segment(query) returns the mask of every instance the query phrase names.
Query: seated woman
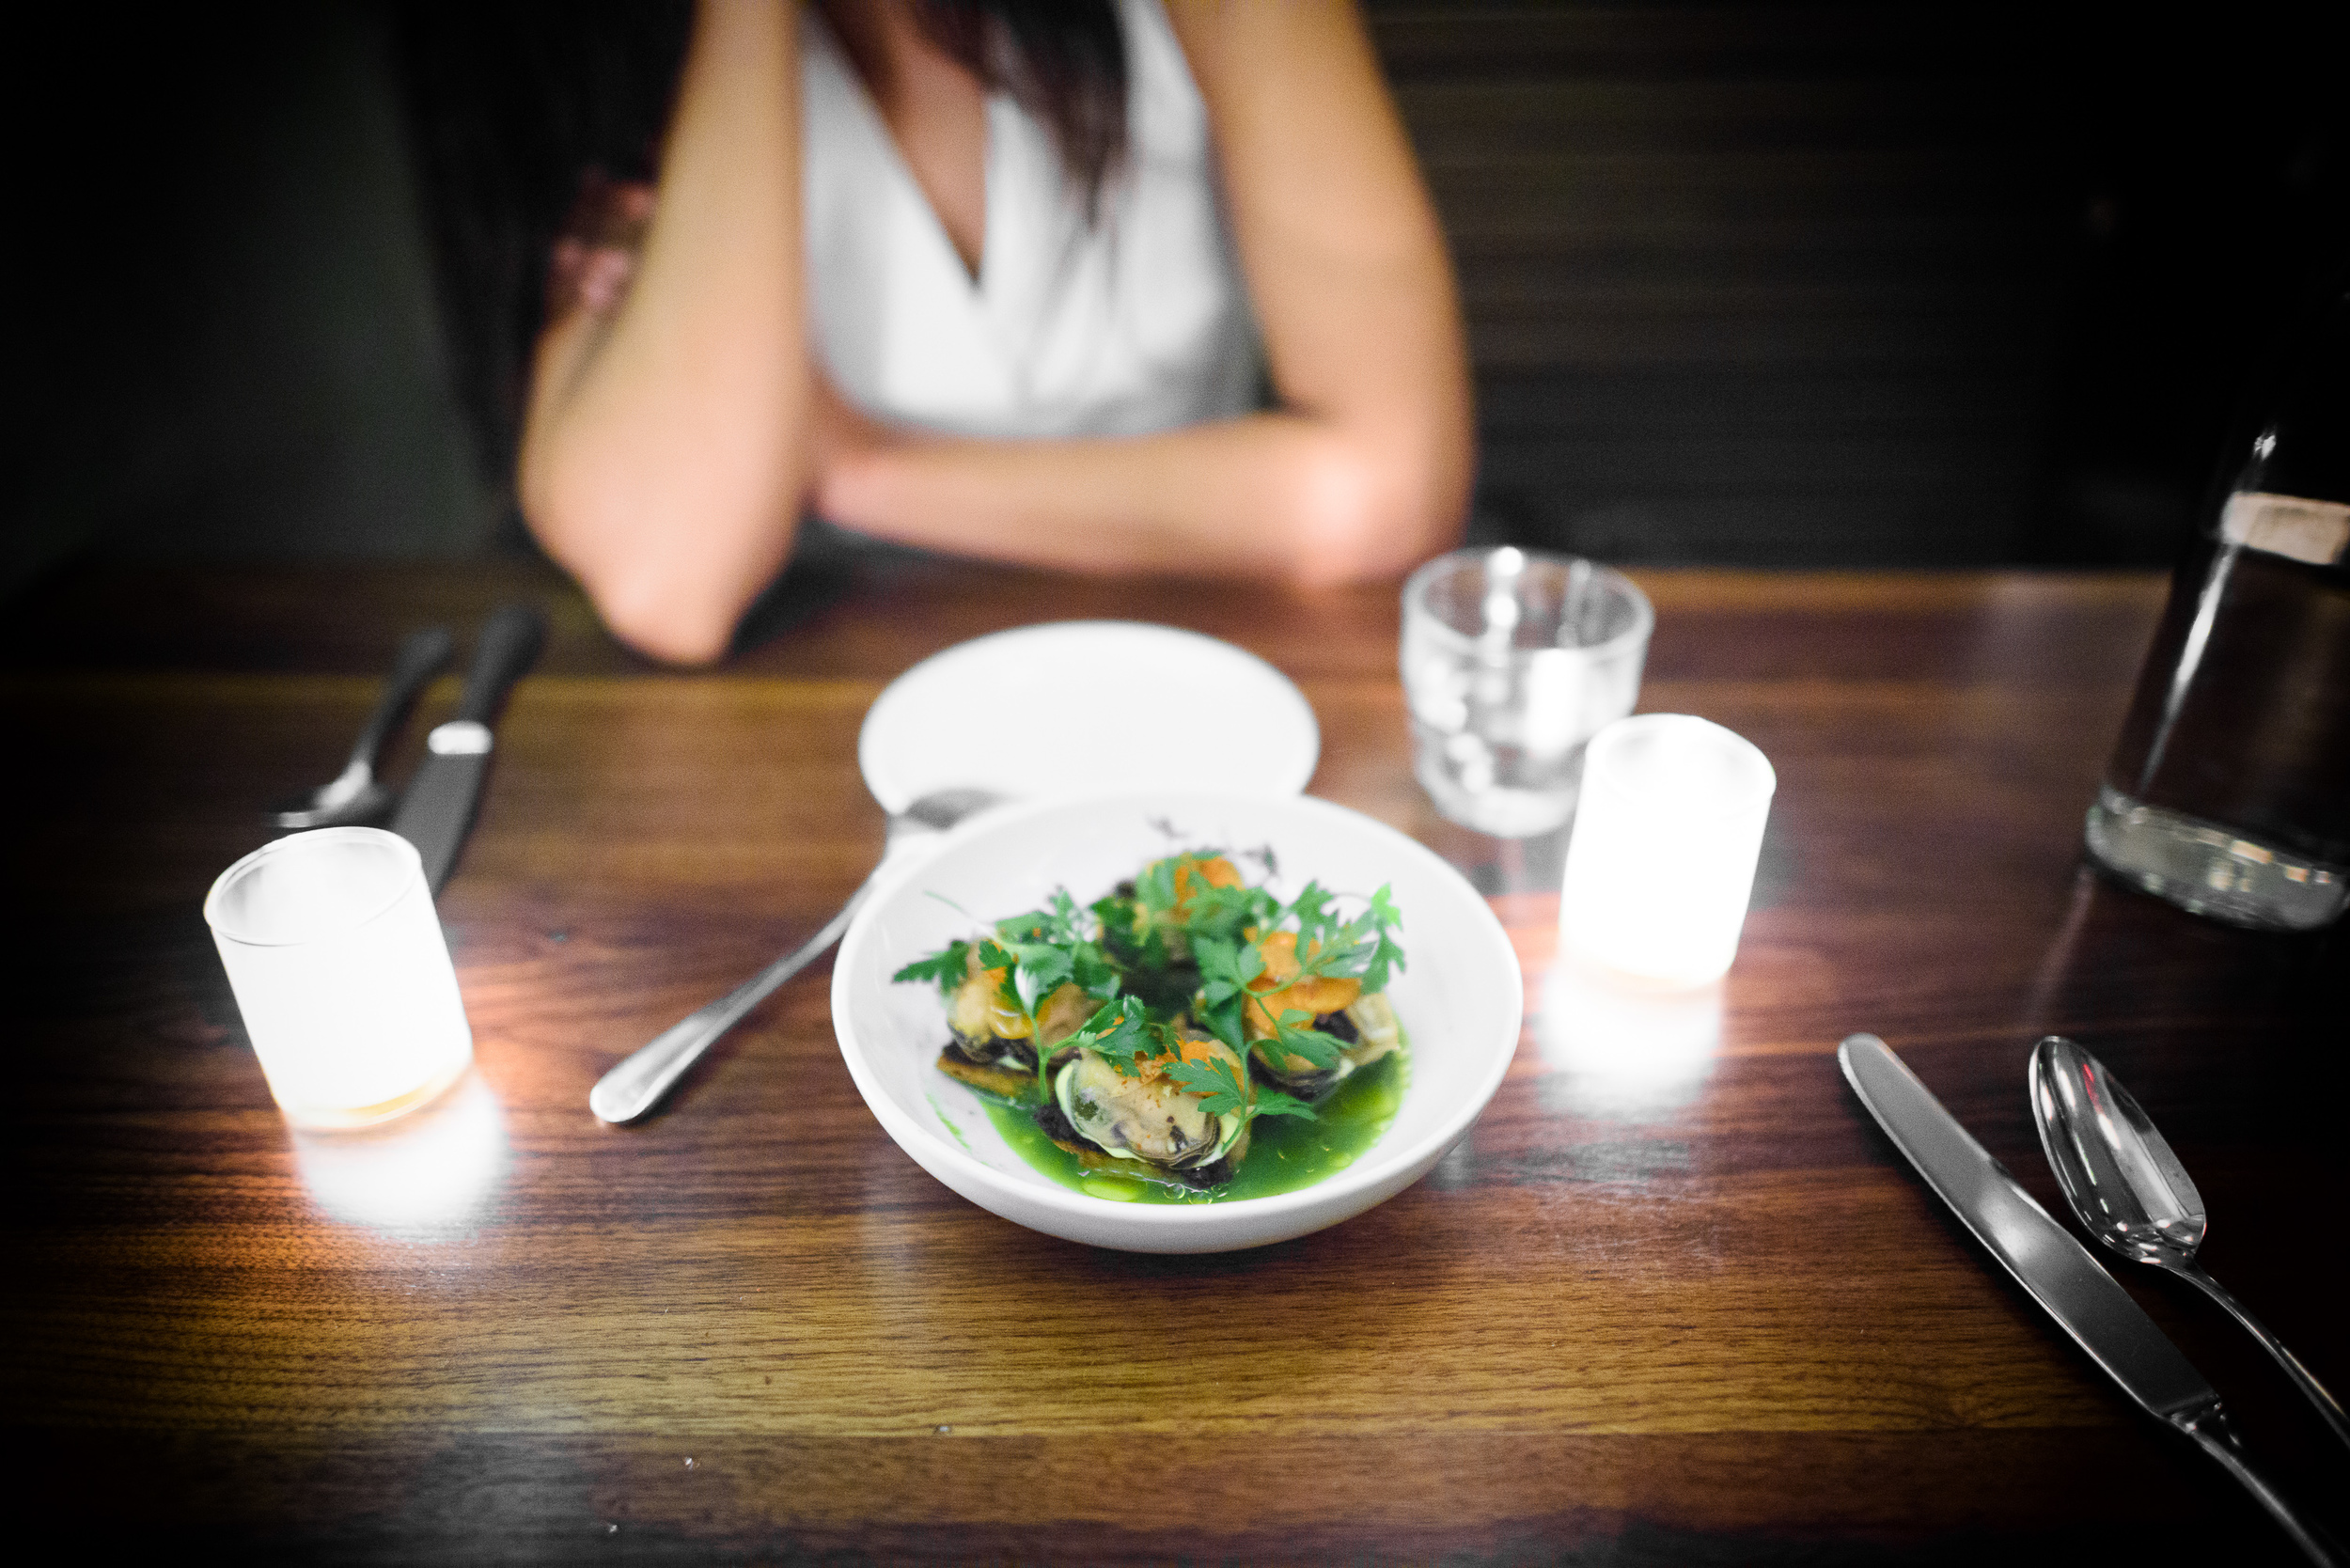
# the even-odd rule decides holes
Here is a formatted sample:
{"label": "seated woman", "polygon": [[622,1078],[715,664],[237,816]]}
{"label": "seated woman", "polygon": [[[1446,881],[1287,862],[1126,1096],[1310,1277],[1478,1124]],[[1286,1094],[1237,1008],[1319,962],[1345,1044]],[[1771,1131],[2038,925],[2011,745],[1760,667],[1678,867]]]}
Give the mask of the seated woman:
{"label": "seated woman", "polygon": [[[1316,585],[1396,574],[1458,537],[1473,462],[1468,393],[1453,287],[1441,236],[1357,18],[1345,4],[1133,0],[833,0],[798,15],[785,0],[702,0],[653,192],[638,191],[626,247],[564,249],[536,356],[520,463],[522,510],[545,548],[581,581],[615,634],[653,657],[695,664],[721,655],[743,611],[789,559],[804,510],[884,541],[1080,572],[1197,572]],[[1276,403],[1260,407],[1259,334]]]}

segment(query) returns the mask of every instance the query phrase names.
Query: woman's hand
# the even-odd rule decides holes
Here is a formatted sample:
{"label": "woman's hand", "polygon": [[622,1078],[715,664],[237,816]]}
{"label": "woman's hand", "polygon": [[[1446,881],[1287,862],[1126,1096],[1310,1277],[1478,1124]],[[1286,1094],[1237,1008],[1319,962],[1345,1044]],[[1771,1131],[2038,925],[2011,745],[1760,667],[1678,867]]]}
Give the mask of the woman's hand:
{"label": "woman's hand", "polygon": [[879,457],[904,438],[845,400],[821,368],[811,372],[811,400],[808,429],[808,465],[812,479],[810,507],[818,515],[832,516],[828,499],[842,484],[854,485],[852,476],[861,463]]}
{"label": "woman's hand", "polygon": [[1167,0],[1169,13],[1208,107],[1221,159],[1227,203],[1284,416],[1304,425],[1302,542],[1325,557],[1300,561],[1298,574],[1312,581],[1394,574],[1456,541],[1465,520],[1475,448],[1466,359],[1451,268],[1440,227],[1359,17],[1348,0],[1290,0],[1274,6]]}
{"label": "woman's hand", "polygon": [[552,249],[544,294],[546,317],[551,324],[565,322],[578,311],[598,319],[608,318],[618,310],[633,279],[655,205],[655,188],[647,183],[613,180],[600,169],[590,170]]}

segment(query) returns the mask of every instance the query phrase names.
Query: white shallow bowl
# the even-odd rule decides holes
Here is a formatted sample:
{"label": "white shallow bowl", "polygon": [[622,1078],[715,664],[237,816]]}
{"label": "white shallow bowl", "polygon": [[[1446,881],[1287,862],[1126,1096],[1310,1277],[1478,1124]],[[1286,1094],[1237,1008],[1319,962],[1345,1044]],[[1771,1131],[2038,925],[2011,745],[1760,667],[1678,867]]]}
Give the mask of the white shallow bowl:
{"label": "white shallow bowl", "polygon": [[[831,1003],[837,1037],[853,1078],[876,1117],[907,1154],[953,1190],[993,1213],[1040,1231],[1089,1245],[1144,1252],[1211,1252],[1265,1245],[1310,1232],[1364,1212],[1418,1181],[1463,1136],[1495,1092],[1513,1054],[1521,1025],[1522,983],[1512,945],[1488,905],[1453,869],[1422,846],[1380,823],[1327,802],[1167,792],[1032,805],[982,815],[892,871],[848,929],[835,967]],[[1040,906],[1057,886],[1088,903],[1152,860],[1177,849],[1267,846],[1277,855],[1277,890],[1292,892],[1307,880],[1359,896],[1391,884],[1407,965],[1388,988],[1411,1045],[1409,1082],[1393,1123],[1367,1153],[1315,1185],[1277,1196],[1211,1204],[1162,1205],[1098,1200],[1049,1179],[1003,1144],[974,1092],[934,1066],[948,1035],[943,1004],[934,985],[891,983],[896,969],[977,930],[968,915],[991,921]]]}
{"label": "white shallow bowl", "polygon": [[1114,745],[1031,746],[1006,731],[1007,693],[1047,689],[1057,712],[1110,718],[1136,711],[1138,693],[1154,728],[1171,733],[1216,723],[1251,740],[1223,759],[1215,787],[1235,794],[1295,795],[1304,790],[1318,761],[1320,733],[1312,710],[1295,685],[1263,659],[1218,639],[1172,627],[1140,622],[1076,621],[1028,626],[972,639],[925,659],[891,682],[870,708],[859,736],[859,762],[870,790],[885,809],[895,813],[931,791],[959,786],[987,789],[1010,800],[1065,799],[1152,789],[1167,774],[1161,753]]}

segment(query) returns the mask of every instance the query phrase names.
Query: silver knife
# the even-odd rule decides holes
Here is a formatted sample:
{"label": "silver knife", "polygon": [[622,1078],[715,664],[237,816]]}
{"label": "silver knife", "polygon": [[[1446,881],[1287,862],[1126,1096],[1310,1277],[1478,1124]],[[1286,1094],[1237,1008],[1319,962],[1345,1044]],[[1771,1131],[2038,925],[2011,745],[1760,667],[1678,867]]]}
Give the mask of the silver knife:
{"label": "silver knife", "polygon": [[1989,1251],[2134,1403],[2192,1441],[2247,1489],[2262,1504],[2313,1562],[2331,1568],[2340,1561],[2333,1549],[2251,1466],[2213,1388],[2120,1284],[1980,1145],[1879,1038],[1862,1032],[1844,1039],[1837,1054],[1849,1084],[1889,1137]]}
{"label": "silver knife", "polygon": [[455,716],[433,728],[427,737],[428,753],[407,786],[390,828],[417,848],[430,887],[437,896],[472,825],[494,746],[493,728],[510,688],[535,663],[545,633],[542,616],[529,605],[509,604],[496,611],[484,625]]}

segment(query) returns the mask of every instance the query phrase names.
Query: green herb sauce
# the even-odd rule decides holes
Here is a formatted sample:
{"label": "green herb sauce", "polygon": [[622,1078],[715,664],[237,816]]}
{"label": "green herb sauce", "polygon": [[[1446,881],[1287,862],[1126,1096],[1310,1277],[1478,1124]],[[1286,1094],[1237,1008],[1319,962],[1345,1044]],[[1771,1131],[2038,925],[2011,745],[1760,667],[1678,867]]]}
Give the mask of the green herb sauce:
{"label": "green herb sauce", "polygon": [[945,1111],[934,1095],[925,1093],[926,1100],[940,1121],[955,1138],[958,1144],[968,1151],[970,1146],[961,1128]]}
{"label": "green herb sauce", "polygon": [[1353,1163],[1384,1134],[1395,1117],[1408,1078],[1408,1050],[1397,1050],[1349,1076],[1317,1109],[1314,1121],[1284,1116],[1259,1117],[1250,1127],[1250,1148],[1232,1182],[1207,1193],[1105,1171],[1088,1170],[1077,1158],[1051,1142],[1036,1125],[1030,1108],[980,1093],[977,1097],[1006,1144],[1036,1169],[1066,1186],[1104,1200],[1172,1204],[1221,1202],[1271,1196],[1308,1186]]}

